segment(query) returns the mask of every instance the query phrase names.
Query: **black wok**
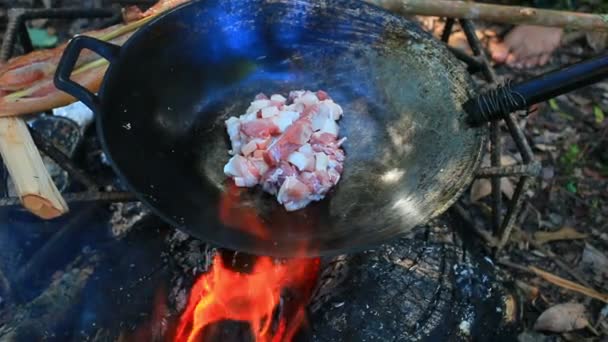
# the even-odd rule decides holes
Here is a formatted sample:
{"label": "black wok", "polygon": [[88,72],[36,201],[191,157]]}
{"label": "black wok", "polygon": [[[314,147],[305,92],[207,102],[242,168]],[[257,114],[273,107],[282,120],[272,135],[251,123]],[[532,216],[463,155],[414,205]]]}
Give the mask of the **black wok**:
{"label": "black wok", "polygon": [[[68,45],[55,77],[56,86],[84,102],[96,112],[99,138],[116,172],[137,197],[168,223],[197,237],[226,248],[257,254],[280,256],[332,254],[372,246],[407,231],[446,210],[471,181],[479,162],[485,134],[482,129],[470,127],[461,105],[474,95],[470,76],[444,46],[412,23],[361,1],[339,0],[309,1],[267,0],[206,0],[187,3],[149,22],[120,47],[86,37],[77,37]],[[256,93],[285,93],[294,89],[325,90],[344,108],[345,116],[340,120],[341,134],[349,138],[344,145],[346,158],[342,180],[326,199],[297,212],[288,212],[261,189],[236,189],[228,184],[222,168],[229,158],[224,119],[243,113]],[[94,50],[111,62],[97,97],[68,79],[79,52],[85,48]]]}

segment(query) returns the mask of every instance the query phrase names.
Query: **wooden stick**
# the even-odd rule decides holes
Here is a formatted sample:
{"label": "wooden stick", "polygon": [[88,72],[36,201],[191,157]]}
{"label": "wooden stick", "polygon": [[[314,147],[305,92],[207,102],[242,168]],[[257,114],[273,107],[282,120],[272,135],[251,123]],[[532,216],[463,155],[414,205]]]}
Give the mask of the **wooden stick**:
{"label": "wooden stick", "polygon": [[593,289],[563,278],[533,266],[524,266],[516,264],[507,260],[502,259],[498,261],[499,264],[539,276],[550,283],[568,290],[573,291],[604,302],[608,304],[608,294],[601,293]]}
{"label": "wooden stick", "polygon": [[553,274],[540,269],[533,266],[529,266],[530,270],[547,281],[563,288],[580,293],[589,297],[597,299],[604,302],[604,303],[608,303],[608,294],[601,293],[595,290],[590,288],[560,277]]}
{"label": "wooden stick", "polygon": [[526,7],[498,5],[460,1],[442,0],[363,0],[369,3],[379,6],[390,11],[405,15],[417,15],[446,17],[468,19],[510,24],[524,24],[559,27],[570,29],[590,31],[608,31],[608,15],[541,9]]}
{"label": "wooden stick", "polygon": [[67,205],[45,167],[40,153],[35,145],[25,122],[21,118],[9,117],[1,117],[0,122],[0,153],[11,177],[23,206],[32,213],[44,219],[50,219],[60,216],[69,210]]}

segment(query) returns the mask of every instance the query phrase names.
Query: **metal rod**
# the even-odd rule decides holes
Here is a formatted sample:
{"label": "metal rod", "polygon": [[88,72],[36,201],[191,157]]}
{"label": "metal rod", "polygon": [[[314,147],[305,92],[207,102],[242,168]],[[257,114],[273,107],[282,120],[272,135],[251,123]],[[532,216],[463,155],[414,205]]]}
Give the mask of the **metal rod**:
{"label": "metal rod", "polygon": [[[492,199],[492,226],[495,233],[499,231],[501,224],[502,201],[501,180],[501,176],[491,177]],[[490,129],[491,153],[491,163],[492,167],[501,167],[501,156],[502,152],[501,145],[499,123],[496,121],[492,121]]]}
{"label": "metal rod", "polygon": [[530,177],[524,176],[520,178],[515,190],[512,200],[498,235],[500,236],[496,249],[496,253],[500,252],[508,242],[512,231],[523,203],[524,194],[528,187],[528,183],[530,182]]}
{"label": "metal rod", "polygon": [[459,22],[466,36],[470,46],[475,56],[479,56],[481,64],[481,69],[484,75],[490,82],[494,83],[496,80],[496,75],[482,46],[481,47],[481,43],[477,37],[475,25],[469,20],[461,19]]}
{"label": "metal rod", "polygon": [[455,24],[455,20],[452,18],[448,18],[446,21],[444,28],[442,33],[441,40],[446,43],[449,41],[449,37],[451,36],[454,24]]}
{"label": "metal rod", "polygon": [[[499,242],[495,251],[497,253],[501,251],[508,241],[514,225],[517,219],[517,214],[521,209],[526,189],[533,178],[526,176],[521,176],[506,214],[503,221],[501,219],[502,195],[500,189],[500,178],[498,170],[502,173],[508,175],[509,172],[515,170],[500,166],[500,157],[501,153],[499,121],[495,119],[504,118],[510,133],[516,144],[521,155],[525,165],[530,172],[540,172],[540,166],[533,162],[533,153],[521,129],[510,115],[505,115],[501,117],[492,117],[490,128],[491,153],[492,168],[485,169],[492,180],[492,208],[493,214],[492,221],[494,228],[494,233],[498,238]],[[460,20],[461,25],[466,35],[472,50],[477,55],[482,66],[481,69],[486,79],[490,83],[496,83],[497,78],[487,56],[481,46],[481,44],[475,33],[475,28],[472,22],[468,20]],[[481,170],[482,175],[485,170]],[[494,175],[489,173],[497,173]]]}
{"label": "metal rod", "polygon": [[34,129],[30,127],[30,132],[35,144],[42,152],[53,160],[72,177],[77,181],[86,187],[90,191],[97,190],[102,186],[90,177],[82,170],[74,164],[72,160],[61,151],[48,139],[42,136]]}
{"label": "metal rod", "polygon": [[19,26],[18,29],[19,36],[19,40],[23,48],[23,52],[26,53],[32,52],[34,49],[33,44],[29,35],[25,20],[20,20]]}
{"label": "metal rod", "polygon": [[472,73],[476,72],[482,69],[483,67],[483,63],[481,62],[476,58],[457,48],[451,47],[448,46],[448,48],[455,56],[456,57],[462,61],[467,64],[469,73]]}
{"label": "metal rod", "polygon": [[[484,76],[490,83],[496,83],[496,75],[494,71],[491,67],[487,57],[476,34],[475,25],[469,20],[464,19],[459,21],[462,28],[465,33],[468,42],[475,56],[478,56],[481,65],[481,69]],[[495,234],[498,232],[501,226],[502,200],[501,181],[499,176],[491,176],[492,200],[492,228]],[[491,122],[490,129],[491,155],[491,163],[492,167],[501,167],[501,147],[499,122],[495,120]]]}
{"label": "metal rod", "polygon": [[496,176],[502,177],[525,176],[536,177],[540,173],[541,167],[539,163],[534,162],[530,164],[524,164],[496,167],[488,167],[480,168],[476,173],[476,177],[481,178],[490,178]]}
{"label": "metal rod", "polygon": [[7,61],[11,57],[13,52],[18,29],[19,29],[22,20],[21,13],[25,10],[21,9],[9,9],[7,13],[8,20],[6,30],[3,37],[2,45],[0,49],[0,61]]}
{"label": "metal rod", "polygon": [[511,134],[522,156],[523,162],[527,164],[533,162],[533,153],[531,148],[527,142],[527,140],[523,132],[510,114],[504,118],[504,119]]}
{"label": "metal rod", "polygon": [[116,10],[112,9],[108,9],[90,8],[86,9],[80,8],[50,8],[48,9],[30,9],[26,10],[22,13],[23,19],[28,20],[41,18],[54,19],[67,19],[90,18],[98,18],[111,17],[115,14]]}
{"label": "metal rod", "polygon": [[[75,193],[64,193],[62,195],[67,203],[96,202],[94,201],[103,202],[130,202],[137,201],[136,197],[132,193],[126,192],[79,192]],[[20,206],[20,198],[16,197],[8,197],[4,198],[0,198],[0,207]]]}

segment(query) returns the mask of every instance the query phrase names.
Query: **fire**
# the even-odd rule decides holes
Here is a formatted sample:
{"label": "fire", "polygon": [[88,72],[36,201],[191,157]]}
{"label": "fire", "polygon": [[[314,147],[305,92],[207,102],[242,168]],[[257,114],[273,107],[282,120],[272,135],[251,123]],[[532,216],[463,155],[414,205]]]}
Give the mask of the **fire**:
{"label": "fire", "polygon": [[[175,340],[181,342],[202,341],[204,328],[211,324],[226,320],[245,322],[249,324],[251,333],[257,342],[274,342],[291,341],[298,328],[305,323],[305,308],[317,279],[320,259],[292,259],[284,261],[275,261],[269,257],[257,257],[251,273],[242,273],[230,269],[224,264],[219,253],[215,258],[210,272],[199,277],[192,288],[187,306],[180,320]],[[297,294],[295,303],[280,305],[281,295],[287,288]],[[285,312],[290,311],[289,317],[282,313],[278,324],[273,330],[273,318],[277,310]]]}

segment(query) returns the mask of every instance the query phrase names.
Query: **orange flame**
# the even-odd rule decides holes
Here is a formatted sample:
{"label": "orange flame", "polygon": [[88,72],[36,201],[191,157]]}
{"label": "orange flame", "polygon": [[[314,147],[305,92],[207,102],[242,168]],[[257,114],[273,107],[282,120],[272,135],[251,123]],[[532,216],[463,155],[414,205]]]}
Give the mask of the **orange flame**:
{"label": "orange flame", "polygon": [[[320,259],[292,259],[277,263],[268,257],[258,257],[251,274],[240,273],[230,269],[224,265],[220,256],[216,255],[210,272],[201,276],[193,286],[187,306],[179,322],[175,341],[184,342],[201,341],[204,328],[210,324],[224,320],[247,322],[256,341],[265,342],[274,342],[291,341],[298,329],[304,322],[306,305],[317,279]],[[276,330],[272,330],[273,315],[278,306],[283,289],[291,289],[297,292],[300,299],[296,305],[293,316],[288,323],[286,318],[282,317]]]}

